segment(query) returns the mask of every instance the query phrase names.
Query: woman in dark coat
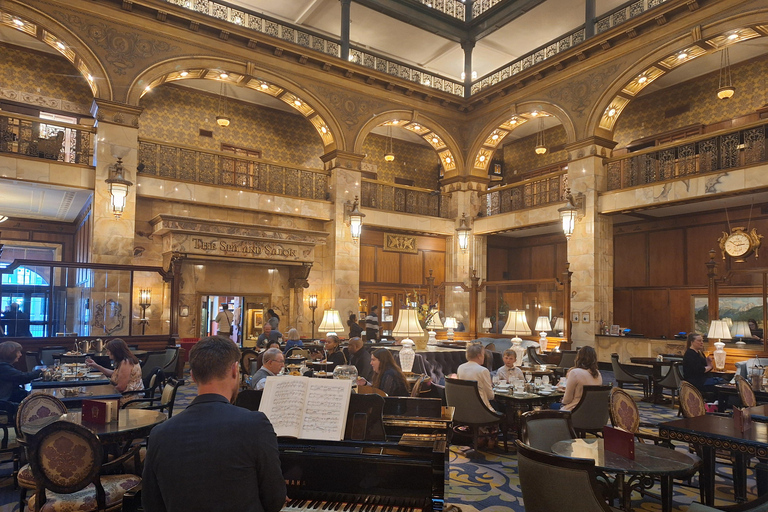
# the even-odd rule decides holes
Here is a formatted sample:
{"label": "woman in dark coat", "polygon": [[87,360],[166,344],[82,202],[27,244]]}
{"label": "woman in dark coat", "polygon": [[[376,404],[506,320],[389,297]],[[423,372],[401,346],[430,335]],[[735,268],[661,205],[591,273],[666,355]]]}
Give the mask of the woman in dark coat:
{"label": "woman in dark coat", "polygon": [[24,385],[41,376],[42,370],[35,370],[28,372],[22,372],[13,366],[22,357],[22,347],[19,343],[12,341],[7,341],[0,344],[0,400],[5,400],[17,404],[23,400],[28,394],[24,389]]}

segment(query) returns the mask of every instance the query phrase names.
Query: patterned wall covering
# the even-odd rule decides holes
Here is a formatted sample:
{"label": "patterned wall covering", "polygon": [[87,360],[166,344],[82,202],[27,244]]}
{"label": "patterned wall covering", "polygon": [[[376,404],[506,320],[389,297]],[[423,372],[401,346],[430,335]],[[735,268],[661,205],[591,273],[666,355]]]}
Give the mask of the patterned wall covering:
{"label": "patterned wall covering", "polygon": [[[768,55],[732,66],[732,77],[736,92],[734,96],[727,100],[719,100],[716,95],[719,84],[719,71],[702,76],[663,90],[639,98],[631,102],[617,120],[614,136],[614,140],[618,142],[617,149],[621,149],[634,140],[694,124],[710,124],[753,113],[758,108],[766,103],[765,77],[768,76]],[[690,111],[667,118],[664,111],[684,107],[690,105]]]}
{"label": "patterned wall covering", "polygon": [[79,73],[65,58],[45,53],[21,49],[17,47],[0,43],[0,99],[9,100],[24,103],[31,103],[30,99],[24,100],[18,94],[29,93],[37,105],[51,109],[88,115],[93,98],[91,91],[86,81]]}
{"label": "patterned wall covering", "polygon": [[[563,149],[556,151],[549,150],[543,155],[537,155],[534,150],[536,145],[536,134],[528,136],[503,145],[504,173],[504,183],[525,179],[526,172],[567,160],[567,152]],[[545,130],[545,142],[547,147],[561,146],[567,142],[567,134],[562,124]]]}
{"label": "patterned wall covering", "polygon": [[[259,150],[263,158],[284,164],[316,168],[322,168],[320,157],[323,153],[322,141],[310,122],[298,115],[245,103],[228,100],[227,113],[231,118],[231,125],[225,128],[219,127],[215,120],[219,106],[218,96],[178,86],[164,85],[145,95],[140,102],[145,109],[140,120],[139,137],[157,139],[204,149],[219,151],[222,143]],[[200,129],[213,131],[213,138],[199,136]]]}
{"label": "patterned wall covering", "polygon": [[393,182],[396,177],[414,180],[414,186],[433,190],[438,188],[438,174],[437,167],[439,163],[439,158],[434,150],[430,147],[394,138],[391,142],[396,159],[392,162],[383,161],[388,147],[388,137],[370,133],[366,138],[363,145],[363,153],[368,156],[363,161],[377,166],[377,179],[388,182]]}

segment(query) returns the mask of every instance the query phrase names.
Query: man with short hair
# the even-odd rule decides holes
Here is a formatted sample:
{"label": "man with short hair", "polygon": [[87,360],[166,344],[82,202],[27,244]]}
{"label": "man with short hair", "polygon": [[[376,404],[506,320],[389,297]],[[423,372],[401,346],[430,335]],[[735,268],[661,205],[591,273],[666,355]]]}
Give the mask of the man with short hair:
{"label": "man with short hair", "polygon": [[281,344],[282,340],[282,333],[275,329],[268,323],[264,323],[263,329],[263,333],[259,336],[257,340],[257,344],[258,348],[264,348],[268,341],[275,341]]}
{"label": "man with short hair", "polygon": [[240,350],[228,338],[216,336],[204,338],[191,349],[189,362],[192,376],[198,387],[198,396],[185,410],[152,430],[144,467],[142,487],[142,507],[149,512],[279,512],[286,501],[286,489],[277,446],[277,439],[271,424],[264,414],[231,405],[239,390],[240,374],[239,368]]}
{"label": "man with short hair", "polygon": [[267,377],[276,375],[281,371],[284,366],[285,361],[285,357],[282,351],[278,348],[273,347],[266,350],[263,355],[261,368],[255,373],[251,379],[251,384],[254,390],[260,390],[264,388]]}
{"label": "man with short hair", "polygon": [[227,303],[221,303],[222,310],[217,315],[214,320],[217,324],[217,335],[230,338],[232,334],[234,316],[233,312],[229,311],[229,307]]}
{"label": "man with short hair", "polygon": [[369,351],[364,348],[364,343],[360,337],[354,337],[349,340],[347,349],[349,354],[348,364],[353,365],[357,368],[358,373],[358,377],[362,377],[368,381],[371,381],[373,377],[373,373],[371,365],[371,355]]}
{"label": "man with short hair", "polygon": [[457,378],[464,380],[469,380],[478,382],[478,391],[484,403],[492,410],[494,409],[490,402],[494,397],[493,385],[489,370],[483,365],[485,361],[485,350],[482,344],[471,344],[466,347],[466,356],[467,362],[459,366],[457,372]]}
{"label": "man with short hair", "polygon": [[377,314],[376,312],[378,308],[378,305],[373,305],[370,309],[369,314],[365,317],[366,333],[366,339],[370,342],[375,342],[379,337],[379,333],[380,327]]}

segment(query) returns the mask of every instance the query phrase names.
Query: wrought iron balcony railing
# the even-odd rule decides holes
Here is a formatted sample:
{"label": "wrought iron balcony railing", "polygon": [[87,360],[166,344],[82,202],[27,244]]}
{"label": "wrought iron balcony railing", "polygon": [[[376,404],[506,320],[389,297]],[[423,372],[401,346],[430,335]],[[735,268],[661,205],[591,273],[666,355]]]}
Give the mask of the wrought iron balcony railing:
{"label": "wrought iron balcony railing", "polygon": [[528,209],[563,202],[563,196],[568,179],[566,162],[542,169],[536,172],[539,176],[511,184],[488,190],[484,192],[486,201],[486,215],[489,216]]}
{"label": "wrought iron balcony railing", "polygon": [[59,162],[92,166],[92,157],[93,139],[95,132],[94,127],[57,122],[20,114],[0,112],[0,153],[8,153],[23,156],[53,160]]}
{"label": "wrought iron balcony railing", "polygon": [[395,212],[408,213],[437,217],[447,217],[447,210],[444,206],[444,196],[438,191],[395,185],[391,183],[364,179],[361,184],[361,206],[363,207]]}
{"label": "wrought iron balcony railing", "polygon": [[641,151],[607,161],[606,166],[608,191],[623,189],[692,176],[753,165],[768,161],[765,142],[767,124],[761,120],[762,125],[757,123],[732,131],[699,136],[683,141]]}
{"label": "wrought iron balcony railing", "polygon": [[306,199],[328,200],[328,174],[324,171],[283,165],[263,160],[222,152],[208,151],[146,139],[140,139],[138,161],[141,175],[148,175],[182,181],[224,186],[247,190],[276,194]]}

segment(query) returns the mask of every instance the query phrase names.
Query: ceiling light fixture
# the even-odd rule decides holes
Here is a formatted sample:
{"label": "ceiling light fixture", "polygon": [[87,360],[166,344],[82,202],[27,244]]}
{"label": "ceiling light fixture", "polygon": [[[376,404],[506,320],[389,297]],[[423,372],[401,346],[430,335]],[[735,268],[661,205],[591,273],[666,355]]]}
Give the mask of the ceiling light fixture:
{"label": "ceiling light fixture", "polygon": [[294,103],[295,106],[300,107],[302,104],[301,100],[297,98],[298,99],[295,99],[293,103]]}
{"label": "ceiling light fixture", "polygon": [[491,137],[491,139],[495,141],[499,139],[499,135],[498,133],[494,133]]}
{"label": "ceiling light fixture", "polygon": [[388,148],[385,153],[384,160],[388,162],[391,162],[395,160],[395,156],[393,150],[392,129],[391,124],[388,128],[388,134],[389,138],[388,143]]}
{"label": "ceiling light fixture", "polygon": [[728,47],[724,47],[721,51],[721,58],[719,80],[719,87],[717,93],[718,99],[730,99],[735,93],[735,87],[733,86],[730,66],[729,51]]}
{"label": "ceiling light fixture", "polygon": [[181,77],[185,77],[189,75],[188,71],[184,70],[185,71],[181,71],[180,74]]}
{"label": "ceiling light fixture", "polygon": [[543,119],[539,118],[539,130],[537,133],[536,140],[535,153],[538,155],[544,155],[547,151],[545,140],[545,136],[543,128]]}
{"label": "ceiling light fixture", "polygon": [[269,86],[266,82],[262,82],[260,85],[260,88],[264,90],[268,89],[269,87]]}
{"label": "ceiling light fixture", "polygon": [[729,40],[734,40],[738,38],[739,37],[737,33],[732,33],[726,38]]}
{"label": "ceiling light fixture", "polygon": [[220,78],[223,79],[227,79],[229,77],[228,73],[224,72],[220,73]]}
{"label": "ceiling light fixture", "polygon": [[0,223],[5,222],[7,219],[8,221],[8,217],[4,215],[0,215]]}
{"label": "ceiling light fixture", "polygon": [[609,117],[613,117],[616,113],[616,108],[610,107],[607,113],[607,114]]}
{"label": "ceiling light fixture", "polygon": [[688,53],[684,52],[680,52],[682,53],[678,54],[677,58],[680,60],[684,59],[688,57]]}
{"label": "ceiling light fixture", "polygon": [[224,127],[229,127],[231,120],[227,113],[227,109],[226,92],[224,88],[224,84],[223,81],[220,85],[220,92],[218,114],[216,117],[216,121],[219,126]]}

